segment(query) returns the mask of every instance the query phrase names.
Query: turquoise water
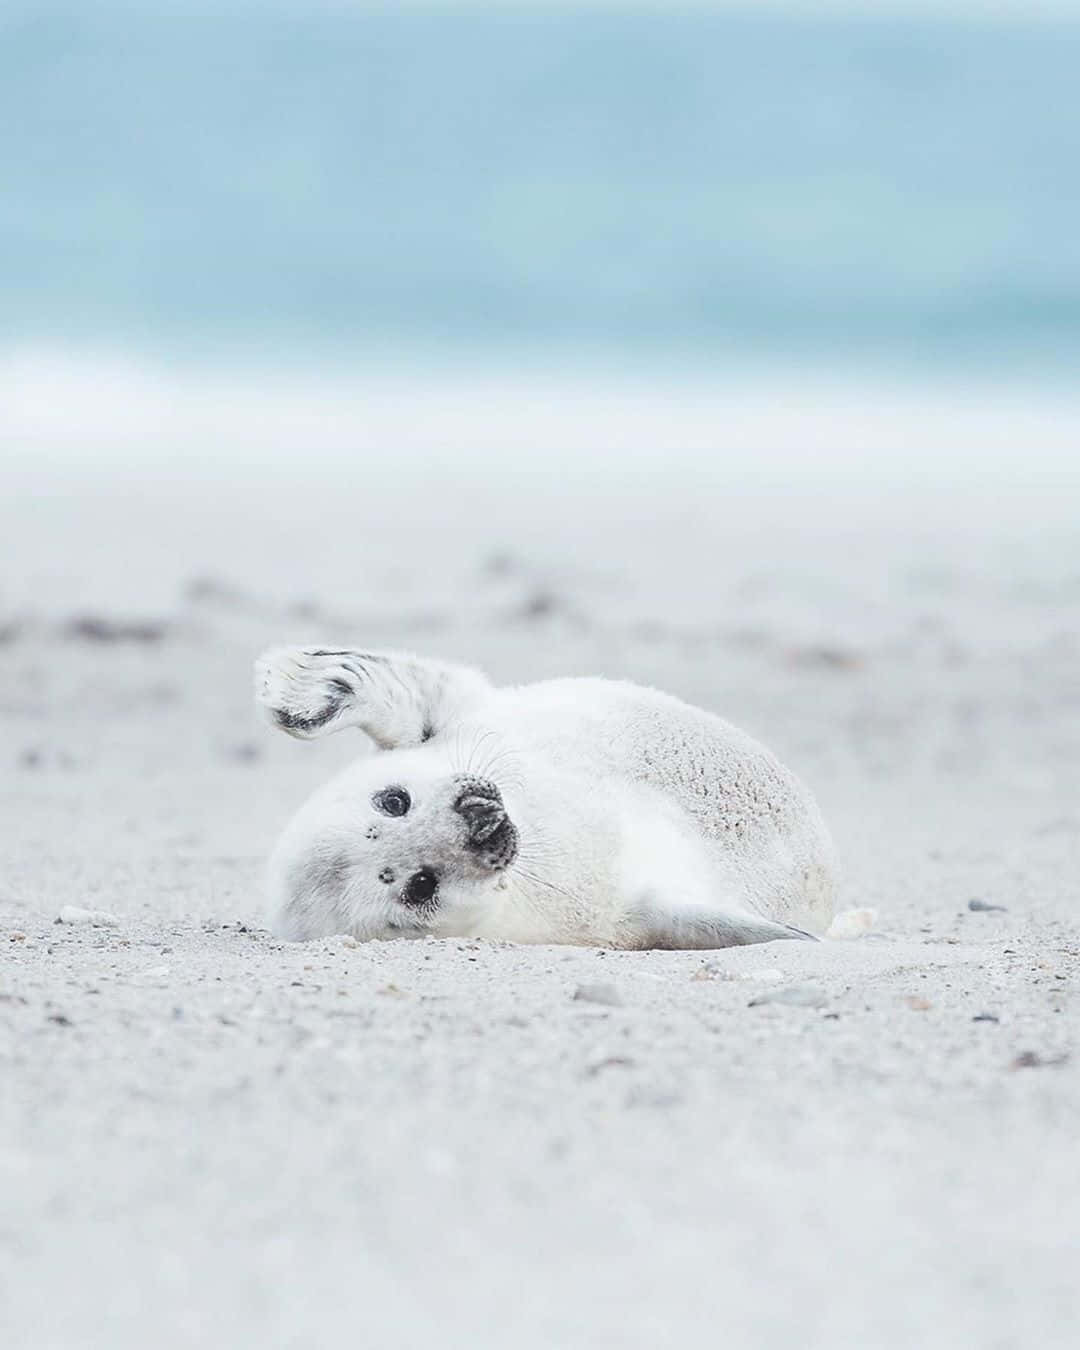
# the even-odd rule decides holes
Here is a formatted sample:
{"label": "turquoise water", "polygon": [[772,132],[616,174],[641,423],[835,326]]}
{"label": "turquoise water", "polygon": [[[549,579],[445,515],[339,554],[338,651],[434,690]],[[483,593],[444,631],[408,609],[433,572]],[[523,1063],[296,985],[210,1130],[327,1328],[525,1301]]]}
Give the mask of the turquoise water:
{"label": "turquoise water", "polygon": [[171,15],[155,5],[39,3],[6,4],[0,18],[0,321],[3,340],[292,352],[373,347],[699,356],[738,350],[800,358],[835,353],[908,364],[1066,368],[1080,353],[1080,26],[1066,26],[626,12],[377,11],[277,3]]}

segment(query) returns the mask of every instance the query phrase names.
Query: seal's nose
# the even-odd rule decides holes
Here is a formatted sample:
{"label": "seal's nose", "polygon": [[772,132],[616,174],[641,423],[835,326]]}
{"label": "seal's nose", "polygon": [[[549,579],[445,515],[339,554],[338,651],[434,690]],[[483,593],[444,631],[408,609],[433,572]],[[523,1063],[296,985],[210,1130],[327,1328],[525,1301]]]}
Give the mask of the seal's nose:
{"label": "seal's nose", "polygon": [[485,845],[507,822],[507,815],[498,787],[488,780],[469,778],[462,781],[453,809],[464,819],[467,830],[467,841],[469,846],[478,849]]}

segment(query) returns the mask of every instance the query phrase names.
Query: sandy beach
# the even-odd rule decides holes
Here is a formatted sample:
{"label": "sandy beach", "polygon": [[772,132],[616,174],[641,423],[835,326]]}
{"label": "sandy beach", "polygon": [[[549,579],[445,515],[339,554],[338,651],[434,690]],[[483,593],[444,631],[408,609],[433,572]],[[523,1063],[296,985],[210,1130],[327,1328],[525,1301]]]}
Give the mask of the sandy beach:
{"label": "sandy beach", "polygon": [[[137,475],[88,491],[25,478],[3,503],[8,556],[0,617],[0,1174],[0,1324],[10,1347],[243,1346],[665,1346],[1066,1347],[1080,1316],[1080,1033],[1078,579],[1076,532],[1034,536],[993,524],[881,523],[791,507],[799,528],[750,506],[729,538],[704,537],[683,498],[639,534],[628,503],[581,501],[530,535],[508,515],[479,532],[463,504],[452,522],[435,499],[417,507],[417,549],[394,549],[394,528],[371,500],[152,490]],[[500,681],[597,672],[655,684],[721,712],[765,740],[814,787],[844,858],[844,903],[878,910],[875,932],[855,942],[763,945],[714,953],[627,953],[462,942],[282,944],[261,927],[261,867],[279,828],[308,792],[364,747],[357,737],[298,745],[260,725],[250,705],[250,659],[265,643],[313,636],[405,647],[482,664]],[[351,511],[348,539],[329,527]]]}
{"label": "sandy beach", "polygon": [[[1076,1350],[1080,1343],[1080,12],[1075,0],[116,0],[7,0],[0,17],[0,1350]],[[301,744],[268,727],[253,706],[252,663],[266,647],[304,643],[404,650],[484,669],[498,685],[591,674],[652,685],[724,716],[772,749],[814,793],[836,841],[842,910],[876,915],[862,935],[721,950],[623,952],[463,940],[285,942],[267,930],[263,872],[276,839],[307,796],[369,747],[357,732]],[[545,867],[536,830],[516,863]]]}

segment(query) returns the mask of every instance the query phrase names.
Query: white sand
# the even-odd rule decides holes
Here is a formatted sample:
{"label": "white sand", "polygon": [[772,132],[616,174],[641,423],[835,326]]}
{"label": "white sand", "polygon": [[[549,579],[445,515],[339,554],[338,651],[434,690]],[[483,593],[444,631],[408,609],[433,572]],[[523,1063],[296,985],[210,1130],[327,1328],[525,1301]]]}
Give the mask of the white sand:
{"label": "white sand", "polygon": [[[589,1347],[1073,1347],[1080,1314],[1080,638],[1080,538],[919,512],[886,524],[834,500],[741,508],[730,533],[708,528],[709,503],[641,490],[641,514],[603,498],[552,513],[541,530],[522,505],[485,530],[456,499],[410,505],[411,549],[394,548],[384,508],[364,494],[278,492],[158,493],[135,474],[95,492],[26,480],[0,506],[8,557],[0,602],[0,1338],[10,1347]],[[879,909],[879,930],[853,944],[778,944],[726,952],[626,954],[457,942],[283,945],[258,928],[260,863],[291,807],[360,747],[356,738],[302,746],[263,730],[249,708],[249,660],[262,643],[310,636],[398,645],[484,663],[500,680],[594,671],[652,682],[723,712],[772,744],[816,789],[847,864],[846,903]],[[165,622],[160,641],[106,641],[64,628],[74,615]],[[612,985],[616,1004],[574,999],[579,985]],[[818,991],[795,1002],[759,1000],[791,985]],[[54,923],[65,906],[118,918]],[[1006,907],[973,913],[972,897]]]}

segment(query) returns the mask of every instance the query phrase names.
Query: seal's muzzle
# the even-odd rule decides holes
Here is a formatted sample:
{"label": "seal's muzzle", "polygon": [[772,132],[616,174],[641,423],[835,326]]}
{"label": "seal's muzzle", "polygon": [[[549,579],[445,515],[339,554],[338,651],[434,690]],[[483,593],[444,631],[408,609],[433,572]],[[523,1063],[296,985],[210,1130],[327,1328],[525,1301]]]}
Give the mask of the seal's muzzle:
{"label": "seal's muzzle", "polygon": [[507,813],[498,786],[486,779],[466,778],[460,781],[460,790],[452,808],[464,819],[466,830],[466,848],[486,865],[496,870],[504,868],[513,861],[517,850],[517,832]]}

